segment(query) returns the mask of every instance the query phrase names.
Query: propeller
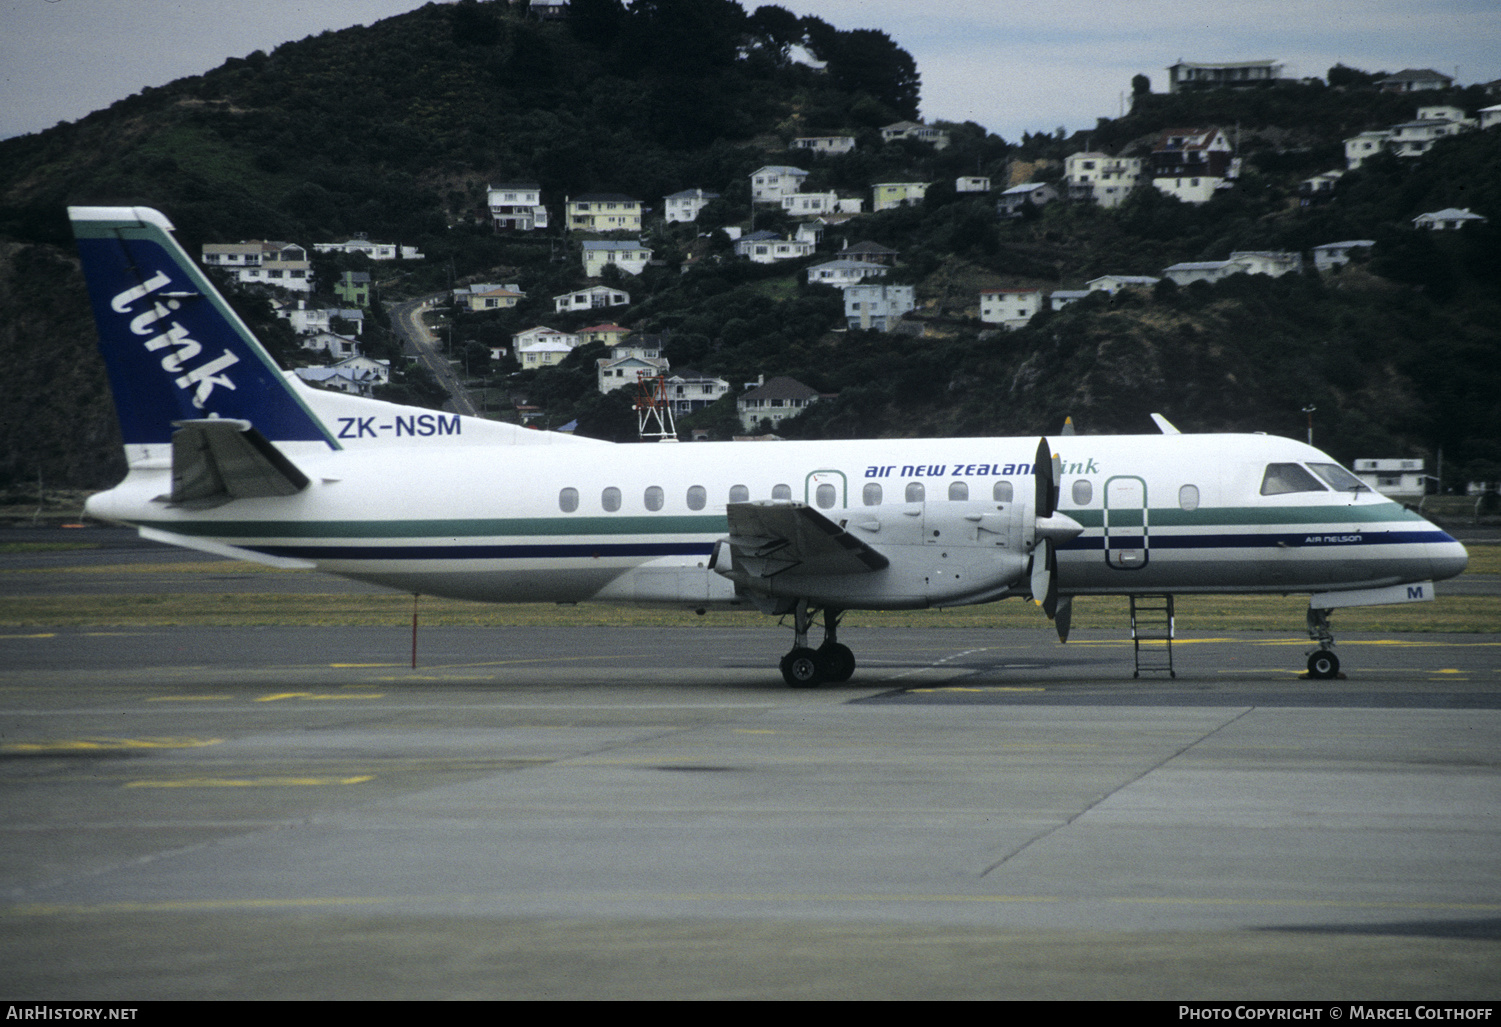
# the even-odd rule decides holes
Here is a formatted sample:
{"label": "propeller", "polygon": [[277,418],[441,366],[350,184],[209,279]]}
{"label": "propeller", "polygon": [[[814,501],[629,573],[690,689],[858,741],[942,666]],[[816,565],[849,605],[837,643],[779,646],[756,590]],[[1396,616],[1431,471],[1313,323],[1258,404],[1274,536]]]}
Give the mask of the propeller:
{"label": "propeller", "polygon": [[1084,528],[1072,518],[1057,512],[1061,472],[1061,460],[1051,452],[1046,437],[1040,440],[1034,467],[1036,495],[1034,506],[1036,545],[1033,552],[1030,585],[1033,600],[1055,624],[1062,642],[1066,642],[1071,620],[1071,598],[1058,595],[1056,545],[1076,537]]}

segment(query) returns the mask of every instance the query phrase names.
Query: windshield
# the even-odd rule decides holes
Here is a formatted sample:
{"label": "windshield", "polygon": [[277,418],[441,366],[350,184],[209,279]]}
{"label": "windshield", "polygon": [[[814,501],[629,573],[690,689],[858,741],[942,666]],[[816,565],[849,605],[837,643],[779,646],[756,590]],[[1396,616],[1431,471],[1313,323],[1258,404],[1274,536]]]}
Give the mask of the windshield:
{"label": "windshield", "polygon": [[1310,463],[1308,466],[1335,490],[1352,492],[1369,491],[1370,487],[1350,472],[1338,464],[1328,463]]}
{"label": "windshield", "polygon": [[1300,465],[1295,463],[1274,463],[1267,466],[1260,491],[1263,496],[1302,492],[1322,492],[1326,489],[1316,478]]}

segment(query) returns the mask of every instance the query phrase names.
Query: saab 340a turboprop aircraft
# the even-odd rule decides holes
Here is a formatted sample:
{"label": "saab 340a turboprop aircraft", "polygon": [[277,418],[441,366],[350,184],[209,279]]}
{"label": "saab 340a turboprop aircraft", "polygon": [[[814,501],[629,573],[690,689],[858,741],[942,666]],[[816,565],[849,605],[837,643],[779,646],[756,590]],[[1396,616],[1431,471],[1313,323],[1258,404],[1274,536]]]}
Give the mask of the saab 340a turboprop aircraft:
{"label": "saab 340a turboprop aircraft", "polygon": [[[1071,596],[1310,593],[1311,674],[1328,678],[1338,672],[1326,615],[1331,608],[1433,599],[1433,581],[1459,574],[1468,560],[1464,547],[1434,525],[1369,489],[1324,453],[1295,441],[1255,434],[1182,435],[1158,417],[1158,435],[871,440],[750,444],[619,445],[311,389],[276,364],[175,240],[166,216],[141,207],[72,207],[70,211],[120,421],[130,473],[120,485],[88,500],[91,516],[135,526],[145,538],[282,567],[312,568],[418,594],[497,602],[594,602],[745,607],[794,618],[795,646],[780,662],[787,683],[801,688],[850,678],[856,660],[836,636],[843,611],[957,606],[1032,596],[1067,636]],[[807,633],[821,610],[825,640],[812,649]]]}

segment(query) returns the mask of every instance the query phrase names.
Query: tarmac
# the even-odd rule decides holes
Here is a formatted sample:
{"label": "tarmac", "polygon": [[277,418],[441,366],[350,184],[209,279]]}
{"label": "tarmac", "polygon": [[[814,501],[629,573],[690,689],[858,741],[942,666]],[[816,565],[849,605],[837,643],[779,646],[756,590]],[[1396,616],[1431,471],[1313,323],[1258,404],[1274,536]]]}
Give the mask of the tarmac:
{"label": "tarmac", "polygon": [[[788,690],[775,667],[790,632],[694,626],[677,628],[423,628],[414,670],[409,628],[0,629],[0,995],[11,1000],[577,998],[1349,1000],[1495,1000],[1501,980],[1501,634],[1340,637],[1344,680],[1306,680],[1300,632],[1179,637],[1175,676],[1133,678],[1130,640],[1087,631],[1060,647],[1049,631],[844,629],[861,665],[846,685]],[[157,562],[164,553],[125,541],[100,551],[10,554],[0,561]]]}

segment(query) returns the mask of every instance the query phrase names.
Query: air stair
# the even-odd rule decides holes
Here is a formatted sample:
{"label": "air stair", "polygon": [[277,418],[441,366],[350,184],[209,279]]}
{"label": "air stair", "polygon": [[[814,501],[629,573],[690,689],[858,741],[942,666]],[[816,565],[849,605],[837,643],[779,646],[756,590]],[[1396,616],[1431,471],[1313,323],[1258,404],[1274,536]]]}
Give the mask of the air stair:
{"label": "air stair", "polygon": [[1174,597],[1167,595],[1129,595],[1131,632],[1134,645],[1135,667],[1134,678],[1139,678],[1142,673],[1166,673],[1172,678],[1177,678],[1173,666],[1172,643],[1174,632]]}

